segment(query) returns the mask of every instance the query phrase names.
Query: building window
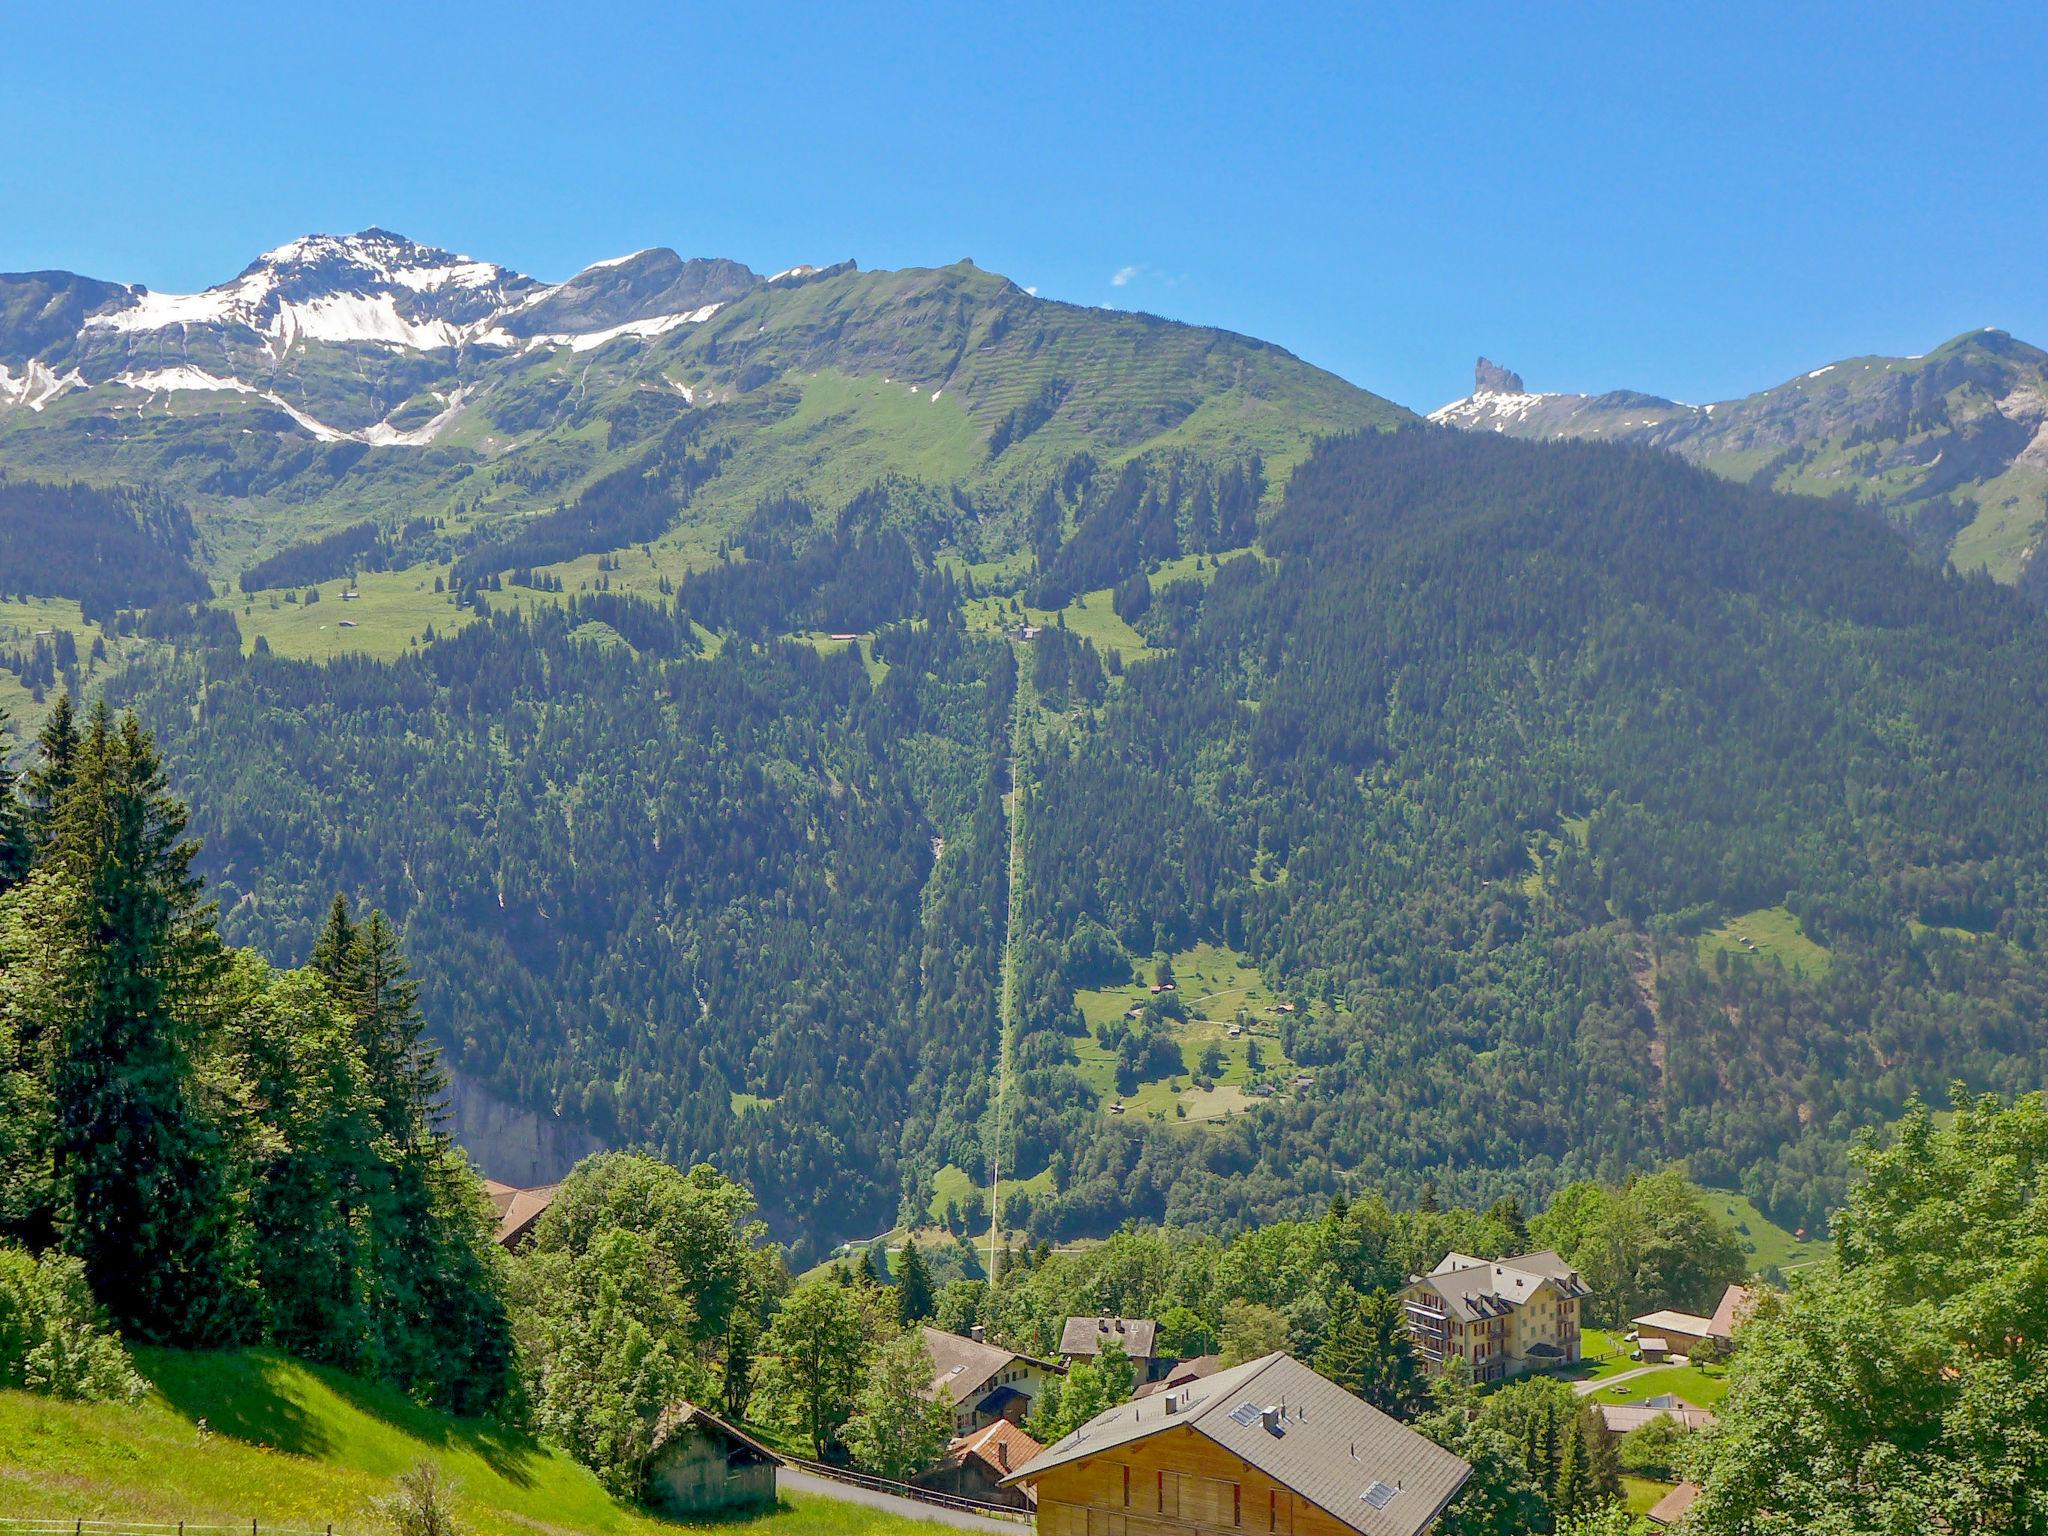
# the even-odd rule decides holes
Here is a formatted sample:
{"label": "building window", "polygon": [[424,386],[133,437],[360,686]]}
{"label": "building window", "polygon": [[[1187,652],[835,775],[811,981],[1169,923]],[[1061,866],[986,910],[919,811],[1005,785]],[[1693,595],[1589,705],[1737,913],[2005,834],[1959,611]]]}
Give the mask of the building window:
{"label": "building window", "polygon": [[1161,1470],[1156,1473],[1156,1506],[1158,1511],[1163,1513],[1164,1507],[1164,1472]]}
{"label": "building window", "polygon": [[1122,1483],[1123,1503],[1126,1508],[1130,1507],[1131,1501],[1131,1472],[1129,1467],[1125,1466],[1122,1470]]}
{"label": "building window", "polygon": [[1269,1532],[1277,1532],[1277,1490],[1269,1490]]}
{"label": "building window", "polygon": [[1241,1485],[1233,1483],[1233,1526],[1241,1526]]}

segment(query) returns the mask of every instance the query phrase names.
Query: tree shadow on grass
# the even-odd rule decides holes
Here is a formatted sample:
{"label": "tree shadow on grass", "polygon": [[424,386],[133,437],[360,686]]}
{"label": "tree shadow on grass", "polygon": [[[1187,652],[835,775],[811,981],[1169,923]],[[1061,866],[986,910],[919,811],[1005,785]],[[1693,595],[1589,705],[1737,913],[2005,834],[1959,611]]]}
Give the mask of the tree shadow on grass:
{"label": "tree shadow on grass", "polygon": [[307,1364],[267,1349],[194,1353],[150,1348],[136,1352],[139,1369],[174,1411],[217,1434],[296,1455],[319,1458],[335,1451],[328,1432],[304,1400],[309,1378],[353,1410],[427,1447],[475,1456],[514,1487],[527,1488],[535,1482],[531,1464],[548,1456],[537,1441],[520,1431],[481,1420],[461,1419],[419,1406],[396,1390],[371,1384],[330,1368]]}

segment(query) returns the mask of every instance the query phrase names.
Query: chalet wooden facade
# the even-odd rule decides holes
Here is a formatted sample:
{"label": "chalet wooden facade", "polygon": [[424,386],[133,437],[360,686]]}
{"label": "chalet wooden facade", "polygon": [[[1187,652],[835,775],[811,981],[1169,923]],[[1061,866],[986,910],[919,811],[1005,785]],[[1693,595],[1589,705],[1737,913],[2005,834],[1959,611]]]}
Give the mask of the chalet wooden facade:
{"label": "chalet wooden facade", "polygon": [[1417,1536],[1431,1527],[1471,1472],[1467,1464],[1283,1354],[1274,1354],[1159,1395],[1113,1407],[1052,1446],[1010,1479],[1036,1491],[1040,1536]]}

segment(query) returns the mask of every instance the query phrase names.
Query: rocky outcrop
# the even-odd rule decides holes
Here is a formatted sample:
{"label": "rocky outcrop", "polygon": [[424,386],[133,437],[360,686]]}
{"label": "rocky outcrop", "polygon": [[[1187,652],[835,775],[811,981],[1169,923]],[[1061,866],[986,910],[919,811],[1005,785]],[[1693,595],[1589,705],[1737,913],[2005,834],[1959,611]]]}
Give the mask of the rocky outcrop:
{"label": "rocky outcrop", "polygon": [[1474,394],[1497,393],[1521,394],[1526,392],[1523,380],[1519,374],[1482,356],[1476,362]]}

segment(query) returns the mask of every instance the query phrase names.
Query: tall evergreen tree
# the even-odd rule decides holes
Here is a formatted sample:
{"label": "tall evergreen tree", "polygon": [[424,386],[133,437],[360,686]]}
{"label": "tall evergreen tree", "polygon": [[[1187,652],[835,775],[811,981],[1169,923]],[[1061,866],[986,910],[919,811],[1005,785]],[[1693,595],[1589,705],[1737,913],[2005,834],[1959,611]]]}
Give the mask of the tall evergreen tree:
{"label": "tall evergreen tree", "polygon": [[59,809],[73,781],[80,740],[69,692],[59,693],[39,735],[36,759],[23,778],[26,828],[34,843],[46,843],[53,834]]}
{"label": "tall evergreen tree", "polygon": [[[7,767],[4,760],[0,760],[0,893],[18,883],[27,873],[31,848],[26,815],[17,794],[15,776]],[[0,709],[0,728],[4,728],[8,717],[5,709]]]}
{"label": "tall evergreen tree", "polygon": [[228,1274],[223,1150],[194,1073],[195,1047],[222,961],[212,913],[190,868],[198,845],[185,837],[186,808],[171,794],[155,746],[131,715],[114,724],[103,701],[97,705],[64,784],[62,751],[46,752],[38,788],[50,830],[47,854],[54,871],[51,939],[58,953],[52,1100],[52,1164],[63,1245],[83,1260],[91,1288],[122,1328],[140,1337],[188,1343],[222,1337],[235,1327],[235,1288]]}
{"label": "tall evergreen tree", "polygon": [[907,1328],[928,1321],[934,1313],[934,1296],[930,1270],[914,1241],[907,1238],[896,1283],[898,1320]]}

